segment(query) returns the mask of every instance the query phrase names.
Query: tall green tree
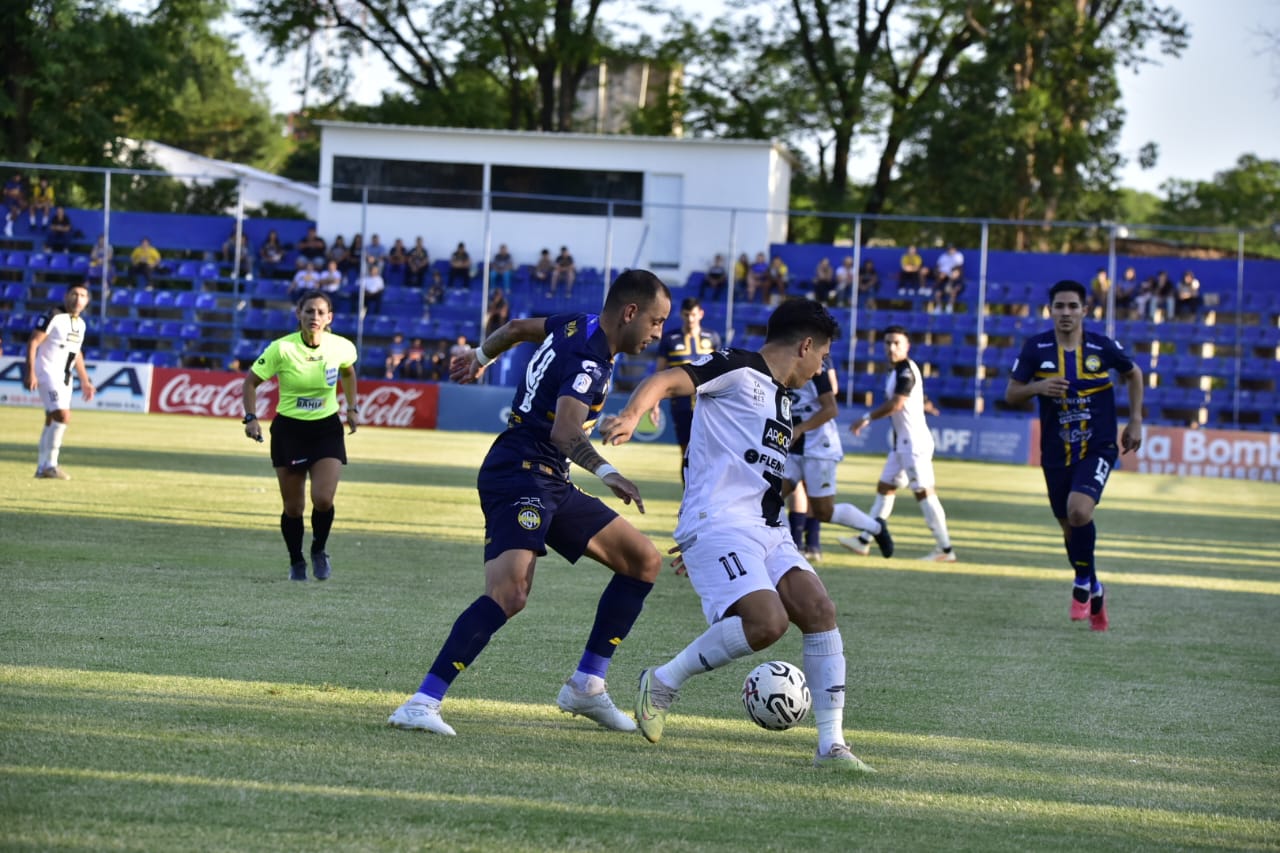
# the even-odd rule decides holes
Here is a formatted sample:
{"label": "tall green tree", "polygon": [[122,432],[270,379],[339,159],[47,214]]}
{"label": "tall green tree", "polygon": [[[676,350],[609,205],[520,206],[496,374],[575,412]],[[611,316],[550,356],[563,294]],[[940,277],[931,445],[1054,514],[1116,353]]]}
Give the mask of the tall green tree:
{"label": "tall green tree", "polygon": [[[1168,180],[1161,188],[1164,195],[1159,207],[1159,219],[1162,223],[1207,227],[1229,226],[1251,232],[1246,239],[1246,245],[1252,251],[1280,258],[1280,233],[1276,229],[1280,216],[1280,160],[1264,160],[1252,154],[1245,154],[1230,168],[1216,173],[1212,181]],[[1204,238],[1205,242],[1215,243],[1230,249],[1235,249],[1235,235],[1227,235],[1220,239]]]}
{"label": "tall green tree", "polygon": [[408,91],[407,99],[430,114],[449,118],[448,125],[555,131],[572,130],[578,90],[585,75],[607,52],[608,35],[599,15],[606,0],[426,0],[412,4],[401,0],[265,0],[242,12],[242,18],[265,36],[272,50],[280,53],[323,44],[331,67],[343,67],[355,54],[369,52],[385,62]]}

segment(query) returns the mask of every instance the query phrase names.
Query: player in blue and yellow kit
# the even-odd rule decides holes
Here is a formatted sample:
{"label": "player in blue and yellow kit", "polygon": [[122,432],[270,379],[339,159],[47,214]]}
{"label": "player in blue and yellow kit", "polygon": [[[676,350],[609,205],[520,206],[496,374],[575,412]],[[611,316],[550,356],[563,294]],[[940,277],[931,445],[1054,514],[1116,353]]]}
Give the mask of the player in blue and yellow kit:
{"label": "player in blue and yellow kit", "polygon": [[[1141,444],[1143,373],[1114,339],[1083,329],[1087,290],[1080,282],[1065,280],[1054,283],[1049,292],[1054,329],[1028,338],[1014,364],[1006,392],[1006,401],[1015,406],[1037,397],[1041,424],[1041,461],[1051,507],[1064,532],[1067,553],[1075,573],[1070,614],[1072,620],[1090,619],[1092,630],[1105,631],[1108,627],[1103,585],[1097,580],[1094,556],[1096,536],[1093,514],[1119,453],[1135,452]],[[1117,420],[1112,369],[1127,385],[1130,418],[1117,443]]]}
{"label": "player in blue and yellow kit", "polygon": [[586,716],[605,728],[634,732],[636,723],[614,706],[603,681],[613,653],[632,628],[661,569],[661,555],[645,536],[601,501],[579,490],[570,479],[570,461],[596,474],[615,495],[644,512],[639,490],[593,449],[589,437],[609,390],[615,354],[638,354],[658,338],[670,309],[670,290],[651,272],[631,269],[612,283],[601,314],[574,313],[509,321],[468,354],[454,359],[450,374],[457,382],[474,382],[497,355],[522,342],[540,342],[515,393],[507,429],[495,439],[481,467],[477,484],[485,520],[485,592],[459,616],[418,691],[389,717],[389,725],[454,736],[454,730],[441,718],[440,705],[453,680],[477,658],[495,632],[527,605],[537,559],[551,547],[572,564],[585,554],[615,572],[599,601],[595,621],[576,671],[561,690],[556,703],[566,712]]}
{"label": "player in blue and yellow kit", "polygon": [[[705,313],[697,297],[686,297],[681,304],[681,328],[663,335],[655,373],[667,368],[688,364],[701,356],[710,354],[721,348],[720,337],[715,331],[701,329],[701,321]],[[670,400],[670,410],[681,454],[681,479],[684,484],[685,456],[689,445],[694,401],[694,397],[675,397]]]}

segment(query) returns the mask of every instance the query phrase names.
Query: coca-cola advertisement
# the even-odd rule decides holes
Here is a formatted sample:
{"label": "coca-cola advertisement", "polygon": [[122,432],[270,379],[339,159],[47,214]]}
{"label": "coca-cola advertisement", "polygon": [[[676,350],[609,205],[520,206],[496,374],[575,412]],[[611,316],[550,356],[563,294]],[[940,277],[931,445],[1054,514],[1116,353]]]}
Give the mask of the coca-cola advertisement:
{"label": "coca-cola advertisement", "polygon": [[[150,412],[238,418],[243,416],[242,401],[243,373],[156,367],[152,378]],[[363,380],[359,384],[360,425],[426,429],[434,429],[437,423],[438,391],[436,385],[391,382],[378,380]],[[275,413],[278,397],[276,380],[270,379],[257,387],[257,417],[269,420]]]}

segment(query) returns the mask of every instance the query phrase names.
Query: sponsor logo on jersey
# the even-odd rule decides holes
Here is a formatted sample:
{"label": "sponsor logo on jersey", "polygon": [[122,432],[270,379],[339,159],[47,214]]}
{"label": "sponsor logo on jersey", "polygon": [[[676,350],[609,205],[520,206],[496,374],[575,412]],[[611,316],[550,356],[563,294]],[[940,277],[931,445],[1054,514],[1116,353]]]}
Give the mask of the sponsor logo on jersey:
{"label": "sponsor logo on jersey", "polygon": [[1043,361],[1040,365],[1040,370],[1051,370],[1056,369],[1056,364],[1052,361]]}
{"label": "sponsor logo on jersey", "polygon": [[584,393],[590,388],[592,381],[591,375],[584,373],[580,373],[575,378],[572,386],[575,391],[579,393]]}
{"label": "sponsor logo on jersey", "polygon": [[714,354],[712,353],[708,353],[692,360],[690,364],[694,366],[700,366],[709,362],[712,358]]}
{"label": "sponsor logo on jersey", "polygon": [[327,386],[335,386],[337,382],[339,372],[337,367],[326,367],[325,380]]}
{"label": "sponsor logo on jersey", "polygon": [[763,445],[767,448],[779,451],[785,455],[791,443],[792,431],[790,427],[774,419],[767,419],[761,440]]}
{"label": "sponsor logo on jersey", "polygon": [[744,458],[747,463],[753,465],[759,461],[760,455],[755,449],[747,449],[744,454]]}
{"label": "sponsor logo on jersey", "polygon": [[316,411],[323,408],[324,403],[323,399],[315,398],[299,397],[296,402],[296,408],[301,411]]}
{"label": "sponsor logo on jersey", "polygon": [[1047,342],[1041,342],[1037,344],[1037,348],[1047,348],[1056,346],[1056,342],[1052,341]]}
{"label": "sponsor logo on jersey", "polygon": [[541,524],[541,516],[537,509],[530,507],[525,507],[518,511],[517,516],[517,523],[523,528],[530,531],[538,529]]}
{"label": "sponsor logo on jersey", "polygon": [[1090,354],[1085,358],[1084,365],[1087,372],[1095,373],[1100,370],[1102,365],[1101,358],[1095,354]]}
{"label": "sponsor logo on jersey", "polygon": [[792,413],[791,408],[792,404],[792,400],[789,394],[782,394],[780,400],[780,415],[783,421],[792,421]]}
{"label": "sponsor logo on jersey", "polygon": [[577,326],[577,321],[576,319],[566,324],[564,328],[565,337],[572,337],[578,331]]}

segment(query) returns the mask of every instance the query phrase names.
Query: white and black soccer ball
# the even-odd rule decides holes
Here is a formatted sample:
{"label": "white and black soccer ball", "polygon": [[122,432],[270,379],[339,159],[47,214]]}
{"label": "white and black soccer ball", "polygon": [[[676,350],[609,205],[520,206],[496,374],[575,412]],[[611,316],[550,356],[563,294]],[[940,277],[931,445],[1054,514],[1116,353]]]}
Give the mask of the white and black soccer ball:
{"label": "white and black soccer ball", "polygon": [[767,730],[779,731],[789,729],[804,719],[811,706],[811,696],[803,670],[784,661],[770,661],[759,665],[747,676],[742,693],[742,700],[749,718]]}

